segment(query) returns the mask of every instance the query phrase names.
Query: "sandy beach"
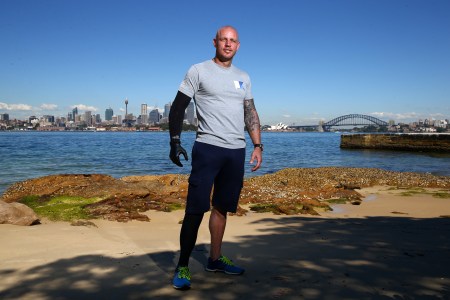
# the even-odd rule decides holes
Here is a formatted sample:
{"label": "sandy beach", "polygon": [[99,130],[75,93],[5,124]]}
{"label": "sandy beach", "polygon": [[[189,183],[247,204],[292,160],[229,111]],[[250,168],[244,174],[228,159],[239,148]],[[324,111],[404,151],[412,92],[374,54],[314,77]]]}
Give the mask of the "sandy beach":
{"label": "sandy beach", "polygon": [[208,256],[209,235],[206,215],[200,229],[197,245],[191,258],[192,289],[185,291],[174,290],[170,283],[178,256],[178,237],[183,211],[167,212],[149,211],[150,222],[135,221],[124,223],[101,220],[91,221],[97,226],[72,226],[68,223],[43,221],[41,225],[26,227],[0,224],[0,299],[242,299],[450,299],[450,199],[434,197],[428,194],[401,195],[401,191],[378,186],[360,190],[365,197],[361,205],[340,204],[333,205],[334,211],[322,213],[318,216],[289,216],[250,212],[244,217],[230,216],[224,240],[223,253],[247,269],[243,276],[204,272],[203,267]]}

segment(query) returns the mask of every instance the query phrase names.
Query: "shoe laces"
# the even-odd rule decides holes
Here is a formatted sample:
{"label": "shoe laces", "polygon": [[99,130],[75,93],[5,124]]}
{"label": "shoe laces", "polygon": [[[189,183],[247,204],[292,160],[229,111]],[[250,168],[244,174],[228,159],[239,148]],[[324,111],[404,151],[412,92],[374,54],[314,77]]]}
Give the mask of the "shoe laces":
{"label": "shoe laces", "polygon": [[178,278],[187,278],[185,279],[189,280],[191,279],[190,274],[189,268],[187,267],[180,267],[178,270]]}
{"label": "shoe laces", "polygon": [[233,266],[234,265],[232,261],[228,258],[222,255],[219,259],[221,261],[225,264],[231,266]]}

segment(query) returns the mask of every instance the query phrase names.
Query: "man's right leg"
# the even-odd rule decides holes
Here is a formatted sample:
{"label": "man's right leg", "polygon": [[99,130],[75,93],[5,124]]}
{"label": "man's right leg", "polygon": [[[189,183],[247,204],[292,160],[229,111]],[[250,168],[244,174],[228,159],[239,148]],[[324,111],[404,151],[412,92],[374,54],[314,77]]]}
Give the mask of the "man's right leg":
{"label": "man's right leg", "polygon": [[204,214],[203,213],[199,214],[192,214],[186,213],[183,220],[182,227],[180,233],[180,256],[177,267],[180,266],[188,266],[190,256],[195,246],[199,228]]}
{"label": "man's right leg", "polygon": [[190,288],[190,275],[188,267],[189,259],[195,245],[198,233],[199,228],[204,214],[194,214],[186,213],[185,215],[180,233],[180,255],[173,280],[173,287],[177,289],[186,289]]}

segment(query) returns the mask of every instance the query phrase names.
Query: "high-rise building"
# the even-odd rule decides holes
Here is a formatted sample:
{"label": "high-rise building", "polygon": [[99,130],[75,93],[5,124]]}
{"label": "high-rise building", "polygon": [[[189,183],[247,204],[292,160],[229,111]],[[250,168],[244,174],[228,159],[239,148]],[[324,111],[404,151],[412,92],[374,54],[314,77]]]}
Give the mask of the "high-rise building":
{"label": "high-rise building", "polygon": [[140,116],[141,118],[140,123],[143,124],[147,124],[148,122],[148,115],[147,108],[148,110],[147,104],[143,103],[145,104],[141,104],[141,112]]}
{"label": "high-rise building", "polygon": [[150,111],[149,116],[149,122],[152,123],[156,124],[159,123],[160,119],[160,114],[158,110],[159,109],[152,109],[154,110]]}
{"label": "high-rise building", "polygon": [[191,125],[195,125],[195,108],[194,101],[191,101],[188,106],[186,110],[185,118]]}
{"label": "high-rise building", "polygon": [[44,115],[42,118],[44,122],[53,123],[55,122],[55,117],[51,115]]}
{"label": "high-rise building", "polygon": [[5,113],[1,114],[0,115],[0,120],[5,121],[9,121],[9,114]]}
{"label": "high-rise building", "polygon": [[118,116],[113,116],[112,119],[113,124],[122,124],[122,116],[120,115],[116,115]]}
{"label": "high-rise building", "polygon": [[106,109],[105,112],[105,120],[107,121],[111,121],[114,114],[113,111],[114,110],[110,107]]}
{"label": "high-rise building", "polygon": [[64,125],[66,122],[67,121],[65,117],[57,117],[55,121],[56,125],[59,126],[64,127]]}
{"label": "high-rise building", "polygon": [[91,126],[93,124],[92,119],[92,115],[91,111],[86,111],[84,114],[84,120],[88,126]]}
{"label": "high-rise building", "polygon": [[78,114],[78,110],[76,106],[72,111],[73,122],[74,121],[75,121]]}
{"label": "high-rise building", "polygon": [[166,118],[168,118],[170,113],[171,105],[171,103],[167,103],[166,105],[165,103],[163,117]]}

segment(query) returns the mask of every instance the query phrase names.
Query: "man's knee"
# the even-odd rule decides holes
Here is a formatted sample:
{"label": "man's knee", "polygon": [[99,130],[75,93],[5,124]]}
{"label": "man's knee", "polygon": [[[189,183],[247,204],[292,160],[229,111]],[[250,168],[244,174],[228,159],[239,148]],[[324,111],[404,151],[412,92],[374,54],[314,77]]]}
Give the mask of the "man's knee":
{"label": "man's knee", "polygon": [[214,210],[218,213],[225,218],[227,217],[227,210],[220,208],[222,207],[214,206],[213,209]]}

